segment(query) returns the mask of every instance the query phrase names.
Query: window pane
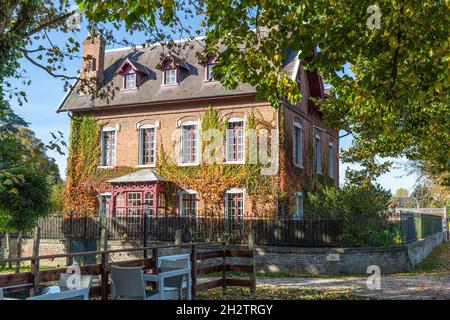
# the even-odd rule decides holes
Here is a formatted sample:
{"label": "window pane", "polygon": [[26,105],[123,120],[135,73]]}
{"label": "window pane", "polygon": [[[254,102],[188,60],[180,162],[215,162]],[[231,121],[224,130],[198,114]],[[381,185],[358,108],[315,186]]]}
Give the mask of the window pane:
{"label": "window pane", "polygon": [[141,143],[140,148],[141,155],[140,156],[140,164],[143,165],[154,164],[155,162],[155,128],[143,128],[145,129],[140,129],[140,139]]}
{"label": "window pane", "polygon": [[303,154],[302,156],[303,148],[303,143],[302,128],[298,127],[299,126],[294,126],[293,149],[294,164],[298,166],[302,166],[303,164]]}
{"label": "window pane", "polygon": [[177,69],[169,69],[165,70],[165,84],[176,84],[177,82]]}
{"label": "window pane", "polygon": [[182,163],[197,163],[197,155],[198,149],[197,151],[198,138],[197,125],[182,125],[182,136],[181,153]]}
{"label": "window pane", "polygon": [[113,166],[115,163],[115,131],[104,131],[102,132],[101,147],[102,145],[101,165],[106,166]]}
{"label": "window pane", "polygon": [[198,195],[195,193],[182,193],[181,195],[180,212],[182,216],[187,217],[193,217],[191,218],[197,217],[198,211]]}
{"label": "window pane", "polygon": [[243,219],[244,213],[243,193],[242,192],[239,192],[235,193],[227,193],[226,196],[226,204],[225,202],[226,209],[226,213],[225,218],[235,220],[239,220]]}
{"label": "window pane", "polygon": [[207,80],[212,80],[213,78],[213,74],[214,64],[210,64],[212,63],[208,64],[207,65]]}
{"label": "window pane", "polygon": [[320,137],[316,137],[315,142],[315,157],[316,171],[317,173],[321,173],[322,172],[321,163],[321,141]]}
{"label": "window pane", "polygon": [[125,89],[134,88],[136,87],[136,75],[134,74],[126,74],[125,77],[125,81],[124,85]]}
{"label": "window pane", "polygon": [[226,161],[244,161],[244,150],[245,152],[244,145],[244,121],[237,121],[235,122],[229,122],[226,133]]}
{"label": "window pane", "polygon": [[328,149],[328,153],[329,169],[329,175],[330,177],[334,177],[334,150],[333,145],[329,145]]}

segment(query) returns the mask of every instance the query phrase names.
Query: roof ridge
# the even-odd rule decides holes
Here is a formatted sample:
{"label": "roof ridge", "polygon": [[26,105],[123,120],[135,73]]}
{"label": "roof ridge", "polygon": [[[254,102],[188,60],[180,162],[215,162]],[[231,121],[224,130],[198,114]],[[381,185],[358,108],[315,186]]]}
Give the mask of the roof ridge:
{"label": "roof ridge", "polygon": [[[159,42],[143,47],[142,45],[132,46],[117,48],[106,49],[104,53],[121,51],[127,50],[138,49],[146,49],[150,47],[154,47],[162,45],[164,43],[168,43],[166,42]],[[206,37],[204,36],[198,36],[198,37],[173,40],[175,43],[179,43],[191,41],[196,40],[202,40]]]}

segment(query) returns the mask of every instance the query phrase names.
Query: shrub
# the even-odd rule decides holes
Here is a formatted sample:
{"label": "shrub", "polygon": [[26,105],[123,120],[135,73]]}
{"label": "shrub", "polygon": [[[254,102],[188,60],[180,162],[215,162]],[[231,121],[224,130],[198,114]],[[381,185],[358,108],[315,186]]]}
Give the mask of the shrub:
{"label": "shrub", "polygon": [[311,193],[307,194],[305,204],[305,218],[333,217],[337,217],[342,220],[343,228],[343,240],[345,245],[357,246],[394,244],[398,239],[399,230],[397,225],[389,222],[388,218],[390,206],[389,201],[391,196],[390,192],[384,189],[379,185],[351,185],[349,184],[340,189],[332,187],[327,187],[316,193]]}

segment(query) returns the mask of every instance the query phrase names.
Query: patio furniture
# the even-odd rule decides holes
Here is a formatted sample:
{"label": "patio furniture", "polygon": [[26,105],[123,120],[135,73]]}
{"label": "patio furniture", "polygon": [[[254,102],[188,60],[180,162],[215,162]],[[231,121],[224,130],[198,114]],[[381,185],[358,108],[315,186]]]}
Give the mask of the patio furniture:
{"label": "patio furniture", "polygon": [[11,289],[30,288],[33,286],[30,282],[26,284],[15,285],[2,287],[0,289],[0,300],[20,300],[18,299],[9,297],[5,297],[6,290]]}
{"label": "patio furniture", "polygon": [[35,296],[30,297],[25,300],[89,300],[89,288],[82,288],[80,289],[68,290],[52,293]]}
{"label": "patio furniture", "polygon": [[113,300],[157,300],[159,296],[157,291],[150,292],[146,291],[144,278],[141,267],[127,267],[111,266],[112,289],[111,296]]}
{"label": "patio furniture", "polygon": [[[165,280],[164,284],[165,292],[173,291],[178,292],[180,296],[179,299],[181,298],[182,289],[186,289],[186,299],[189,300],[191,299],[191,271],[190,254],[181,254],[177,255],[162,256],[158,258],[157,265],[161,273],[174,270],[186,270],[180,276],[172,278]],[[181,279],[181,289],[180,286],[180,277]]]}
{"label": "patio furniture", "polygon": [[[69,282],[73,281],[72,285],[74,286],[78,286],[79,285],[80,286],[75,289],[88,288],[89,288],[91,284],[92,280],[92,276],[88,275],[81,275],[69,273],[61,273],[58,283],[58,284],[62,291],[73,289],[74,288],[69,288]],[[71,280],[71,277],[75,277],[73,278]],[[78,279],[76,278],[79,277]]]}

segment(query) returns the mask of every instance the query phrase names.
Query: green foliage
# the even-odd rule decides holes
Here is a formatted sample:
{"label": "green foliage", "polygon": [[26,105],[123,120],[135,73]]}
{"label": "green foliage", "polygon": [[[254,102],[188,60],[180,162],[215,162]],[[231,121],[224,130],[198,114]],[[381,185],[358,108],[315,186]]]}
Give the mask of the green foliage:
{"label": "green foliage", "polygon": [[9,185],[10,188],[0,187],[0,228],[5,231],[25,231],[33,228],[38,218],[44,216],[48,213],[50,192],[48,183],[45,176],[41,173],[34,170],[22,167],[7,170],[9,174],[19,177],[20,181],[10,181],[6,175],[0,175],[0,185]]}
{"label": "green foliage", "polygon": [[[332,87],[331,98],[324,101],[316,101],[329,123],[353,133],[353,146],[342,155],[345,162],[360,162],[366,168],[354,180],[369,179],[386,171],[390,165],[389,161],[382,166],[374,160],[376,156],[387,157],[405,156],[410,159],[429,160],[438,172],[449,172],[450,110],[450,76],[449,72],[450,32],[450,5],[448,0],[401,1],[385,0],[377,1],[381,15],[380,28],[370,28],[365,24],[372,19],[368,9],[375,3],[371,0],[359,0],[257,1],[247,0],[232,2],[225,0],[207,0],[195,3],[170,1],[138,1],[119,3],[109,0],[100,5],[94,0],[76,0],[87,12],[87,18],[94,22],[112,21],[118,23],[124,22],[129,31],[146,30],[146,35],[163,34],[160,40],[169,40],[168,33],[192,36],[205,33],[205,54],[218,54],[218,63],[214,69],[215,77],[228,88],[235,88],[241,81],[255,86],[259,98],[267,99],[276,108],[283,99],[293,102],[301,99],[297,84],[282,72],[282,62],[292,50],[299,51],[301,61],[307,70],[317,70]],[[181,23],[184,20],[195,16],[203,17],[199,27]],[[168,48],[174,47],[176,43],[169,41]]]}
{"label": "green foliage", "polygon": [[397,242],[399,233],[398,226],[392,224],[388,222],[390,192],[385,190],[380,185],[346,185],[339,189],[337,188],[327,187],[315,193],[307,193],[305,201],[305,218],[332,217],[338,217],[342,219],[344,236],[344,244],[355,246],[393,244]]}

